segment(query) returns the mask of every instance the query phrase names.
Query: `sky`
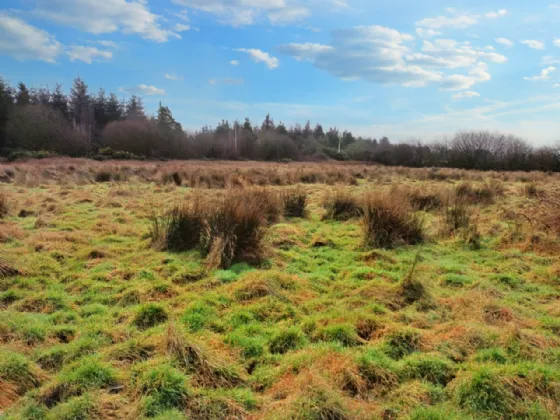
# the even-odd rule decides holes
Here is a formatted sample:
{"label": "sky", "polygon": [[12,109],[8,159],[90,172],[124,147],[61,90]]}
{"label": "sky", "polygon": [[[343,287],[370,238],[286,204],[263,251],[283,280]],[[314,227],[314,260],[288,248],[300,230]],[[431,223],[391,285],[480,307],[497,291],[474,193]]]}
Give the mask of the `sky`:
{"label": "sky", "polygon": [[458,130],[483,129],[518,134],[537,146],[560,141],[560,2],[534,1],[343,0],[2,0],[0,7],[0,75],[13,85],[23,80],[29,87],[54,86],[58,81],[68,91],[75,76],[81,76],[95,93],[100,87],[125,97],[135,93],[143,97],[148,113],[154,113],[160,100],[188,130],[195,130],[205,125],[216,126],[221,119],[261,122],[267,113],[287,126],[308,121],[350,130],[356,135],[378,137],[386,136],[395,141],[438,140]]}

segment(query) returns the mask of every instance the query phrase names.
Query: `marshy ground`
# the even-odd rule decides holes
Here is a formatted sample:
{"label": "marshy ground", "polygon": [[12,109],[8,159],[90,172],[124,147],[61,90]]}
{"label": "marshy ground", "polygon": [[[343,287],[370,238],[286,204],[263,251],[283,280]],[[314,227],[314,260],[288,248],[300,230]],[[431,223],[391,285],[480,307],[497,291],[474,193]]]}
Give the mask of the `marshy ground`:
{"label": "marshy ground", "polygon": [[[559,174],[395,168],[335,163],[110,162],[104,163],[68,159],[0,165],[0,330],[0,418],[15,419],[159,418],[164,419],[289,419],[419,419],[506,418],[549,419],[560,418],[560,305]],[[200,235],[191,243],[171,242],[169,212],[175,209],[182,215],[175,234]],[[258,196],[264,204],[252,208]]]}

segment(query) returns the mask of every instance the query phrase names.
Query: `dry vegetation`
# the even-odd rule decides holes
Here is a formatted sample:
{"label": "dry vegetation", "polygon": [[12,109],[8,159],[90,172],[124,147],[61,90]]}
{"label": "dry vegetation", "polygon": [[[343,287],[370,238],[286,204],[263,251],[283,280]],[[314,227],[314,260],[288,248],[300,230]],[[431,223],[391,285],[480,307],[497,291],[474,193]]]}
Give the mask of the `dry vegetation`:
{"label": "dry vegetation", "polygon": [[234,419],[460,419],[552,419],[560,417],[560,178],[558,174],[395,168],[348,163],[160,162],[94,162],[77,159],[48,160],[0,165],[0,284],[0,415],[7,419],[158,418]]}

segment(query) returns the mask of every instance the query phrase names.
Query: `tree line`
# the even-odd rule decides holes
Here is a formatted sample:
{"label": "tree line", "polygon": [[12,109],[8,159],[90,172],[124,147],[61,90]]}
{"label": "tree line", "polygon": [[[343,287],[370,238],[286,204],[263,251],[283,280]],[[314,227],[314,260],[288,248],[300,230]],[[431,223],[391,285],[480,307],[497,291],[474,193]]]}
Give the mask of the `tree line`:
{"label": "tree line", "polygon": [[482,131],[460,132],[449,139],[429,144],[413,143],[392,143],[385,136],[379,139],[354,136],[350,131],[341,131],[334,127],[325,130],[321,124],[312,125],[309,121],[304,125],[296,124],[289,127],[267,115],[260,125],[254,125],[247,117],[243,123],[223,120],[214,127],[206,126],[195,132],[187,132],[174,118],[170,109],[160,103],[154,116],[147,116],[141,97],[133,95],[125,100],[102,89],[92,94],[83,79],[76,77],[68,94],[58,83],[52,91],[46,88],[28,88],[23,82],[13,87],[0,77],[0,155],[10,158],[56,154],[78,157],[133,159],[248,159],[277,161],[282,160],[356,160],[414,167],[437,166],[487,170],[533,170],[560,171],[560,146],[535,148],[518,136]]}

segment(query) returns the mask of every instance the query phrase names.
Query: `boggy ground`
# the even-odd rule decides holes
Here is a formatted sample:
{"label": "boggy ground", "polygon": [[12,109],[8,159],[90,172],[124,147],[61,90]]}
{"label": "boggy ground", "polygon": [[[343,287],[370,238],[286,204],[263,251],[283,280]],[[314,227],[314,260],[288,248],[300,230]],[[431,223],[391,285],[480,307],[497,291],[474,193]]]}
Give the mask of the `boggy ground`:
{"label": "boggy ground", "polygon": [[[0,165],[2,203],[0,229],[0,409],[6,419],[158,418],[337,419],[420,419],[505,418],[552,419],[560,417],[560,247],[554,217],[560,183],[558,174],[488,173],[447,170],[389,168],[350,164],[286,164],[198,162],[145,163],[139,162],[96,163],[79,159]],[[297,184],[307,195],[307,217],[283,217],[265,228],[264,260],[258,265],[238,261],[226,269],[211,269],[200,251],[168,252],[152,247],[151,218],[199,190],[205,195],[221,194],[226,186],[231,194],[261,185],[279,194]],[[337,218],[322,204],[327,197],[351,195],[359,205],[364,196],[387,193],[419,203],[414,214],[421,222],[423,242],[377,249],[365,245],[361,210]],[[451,230],[448,221],[454,215],[451,197],[466,189],[470,214],[468,226]]]}

